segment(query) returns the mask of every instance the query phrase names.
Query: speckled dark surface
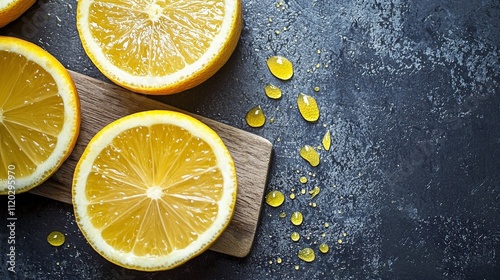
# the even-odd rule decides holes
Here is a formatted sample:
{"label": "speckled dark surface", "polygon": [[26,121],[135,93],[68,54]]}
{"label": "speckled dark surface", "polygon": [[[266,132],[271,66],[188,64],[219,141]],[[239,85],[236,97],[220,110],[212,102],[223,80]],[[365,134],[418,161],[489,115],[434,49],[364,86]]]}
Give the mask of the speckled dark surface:
{"label": "speckled dark surface", "polygon": [[[292,0],[284,2],[243,0],[244,27],[239,45],[228,63],[211,79],[197,88],[173,96],[156,98],[166,103],[263,136],[274,144],[274,152],[267,191],[280,189],[288,198],[279,209],[264,206],[253,249],[248,257],[240,259],[209,251],[173,271],[147,273],[127,270],[110,264],[91,249],[77,228],[71,206],[28,194],[16,196],[16,275],[6,271],[7,229],[0,226],[1,279],[153,279],[500,279],[500,2],[496,0],[473,1],[467,0],[340,0],[328,1]],[[104,80],[83,51],[75,27],[76,1],[39,0],[23,17],[0,30],[0,34],[25,38],[48,50],[69,69]],[[330,152],[321,151],[322,163],[313,169],[299,157],[298,150],[305,144],[318,146],[327,127],[332,133],[332,148]],[[284,55],[294,63],[296,75],[288,82],[277,81],[267,70],[265,59],[274,54]],[[295,106],[298,92],[314,95],[321,109],[321,117],[316,124],[305,123]],[[259,129],[251,129],[244,121],[245,112],[255,105],[261,105],[269,119],[275,119]],[[45,240],[48,232],[58,229],[66,234],[66,243],[60,248],[51,247]],[[264,95],[263,88],[268,81],[280,86],[285,94],[281,100],[271,100]],[[318,256],[314,262],[307,264],[296,257],[297,250],[311,246]],[[298,228],[289,222],[290,213],[301,210],[306,220]],[[308,191],[317,185],[322,190],[313,200],[309,194],[300,195],[301,188]],[[6,197],[1,200],[1,224],[6,223]],[[318,253],[317,246],[325,241],[331,248],[327,254]],[[303,235],[299,242],[290,241],[289,235],[295,230]],[[303,174],[310,179],[304,186],[298,182]],[[290,192],[298,193],[296,200],[288,199]],[[287,218],[279,218],[281,212],[287,213]],[[319,92],[312,91],[315,86],[321,87]]]}

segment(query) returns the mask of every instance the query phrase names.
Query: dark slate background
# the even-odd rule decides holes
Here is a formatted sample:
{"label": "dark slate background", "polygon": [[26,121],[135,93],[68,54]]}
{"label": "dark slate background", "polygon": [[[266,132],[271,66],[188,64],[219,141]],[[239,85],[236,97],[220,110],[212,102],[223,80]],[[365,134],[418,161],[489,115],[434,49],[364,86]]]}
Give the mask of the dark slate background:
{"label": "dark slate background", "polygon": [[[77,227],[71,206],[29,194],[17,195],[16,275],[6,272],[7,228],[0,227],[1,279],[153,279],[500,279],[500,63],[500,0],[438,0],[291,0],[282,2],[243,0],[244,26],[238,47],[227,64],[212,78],[194,89],[172,96],[156,98],[166,103],[260,135],[273,143],[274,150],[266,192],[280,189],[288,200],[278,209],[264,205],[253,249],[247,258],[239,259],[209,251],[180,267],[170,271],[150,273],[127,270],[109,263],[91,249]],[[39,45],[54,55],[69,69],[106,81],[84,53],[75,26],[76,1],[39,0],[24,16],[0,30],[0,34],[24,38]],[[313,169],[297,155],[300,147],[306,144],[317,146],[327,128],[332,132],[332,151],[320,151],[323,161]],[[294,62],[295,74],[291,81],[281,82],[269,73],[265,61],[270,55],[282,55]],[[296,99],[299,92],[314,95],[321,109],[321,117],[315,125],[305,122],[298,113]],[[255,105],[261,105],[271,122],[258,129],[247,127],[244,118],[246,112]],[[66,234],[66,243],[57,249],[46,243],[47,233],[58,229]],[[271,100],[264,95],[263,86],[270,82],[280,86],[284,93],[281,100]],[[313,263],[304,263],[296,257],[297,250],[310,245],[318,255]],[[301,210],[306,219],[299,228],[289,222],[290,213]],[[312,200],[309,194],[300,195],[301,188],[308,191],[315,186],[321,187],[321,193]],[[324,241],[332,247],[327,254],[318,253],[317,246]],[[1,197],[2,218],[6,224],[7,199]],[[301,241],[294,243],[288,237],[294,230],[302,234]],[[305,174],[310,181],[303,186],[297,179]],[[295,200],[288,199],[290,192],[299,193]],[[281,212],[287,213],[287,218],[279,218]]]}

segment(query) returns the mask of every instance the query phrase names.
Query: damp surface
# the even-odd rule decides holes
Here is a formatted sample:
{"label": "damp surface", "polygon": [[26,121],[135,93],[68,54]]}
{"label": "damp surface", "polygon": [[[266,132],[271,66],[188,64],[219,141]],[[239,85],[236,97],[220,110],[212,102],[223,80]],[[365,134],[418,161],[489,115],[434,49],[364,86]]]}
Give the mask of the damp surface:
{"label": "damp surface", "polygon": [[[154,98],[168,104],[262,136],[273,143],[273,153],[265,194],[279,190],[286,199],[276,209],[264,201],[251,253],[245,258],[235,258],[208,251],[180,267],[170,271],[147,273],[123,269],[108,262],[93,251],[77,228],[71,206],[29,194],[16,195],[16,213],[19,225],[16,229],[16,268],[28,279],[391,279],[500,279],[500,31],[500,6],[498,1],[390,0],[308,0],[268,1],[242,0],[244,25],[238,46],[226,65],[205,83],[188,91],[170,96]],[[87,57],[80,44],[75,25],[76,1],[40,0],[17,21],[1,29],[0,34],[21,37],[39,45],[53,54],[68,69],[107,81]],[[271,56],[285,56],[293,65],[293,76],[287,80],[278,79],[269,71],[266,61]],[[298,111],[297,96],[301,93],[314,97],[321,113],[315,122],[307,122]],[[299,151],[305,144],[315,148],[322,160],[314,167],[300,157]],[[248,110],[259,105],[266,118],[259,127],[249,126],[245,118]],[[47,233],[55,229],[64,232],[66,240],[61,247],[53,247],[46,242]],[[262,91],[267,84],[273,84],[282,91],[279,99],[268,98]],[[311,248],[315,254],[314,262],[304,262],[296,255],[302,248]],[[0,252],[7,252],[7,228],[2,226]],[[299,210],[304,218],[300,225],[291,224],[290,219]],[[0,218],[6,221],[7,198],[1,196],[0,205],[4,205]],[[322,139],[326,131],[330,132],[329,150],[323,147]],[[1,279],[14,279],[2,266]],[[321,253],[320,244],[329,244],[328,252]],[[317,187],[322,190],[313,197],[308,193]],[[290,238],[294,231],[301,237],[296,242]],[[0,261],[6,264],[6,254],[1,254]]]}

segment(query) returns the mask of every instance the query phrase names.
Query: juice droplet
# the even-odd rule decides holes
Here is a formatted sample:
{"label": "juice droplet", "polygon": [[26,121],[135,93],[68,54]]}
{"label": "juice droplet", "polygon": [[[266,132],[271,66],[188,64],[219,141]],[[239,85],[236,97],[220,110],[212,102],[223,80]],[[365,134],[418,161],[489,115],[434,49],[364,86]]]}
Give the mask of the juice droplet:
{"label": "juice droplet", "polygon": [[285,218],[286,217],[286,213],[285,212],[281,212],[279,215],[280,218]]}
{"label": "juice droplet", "polygon": [[267,61],[267,65],[271,73],[276,77],[282,80],[288,80],[292,77],[294,72],[292,63],[287,59],[285,57],[279,56],[271,56]]}
{"label": "juice droplet", "polygon": [[314,91],[317,92],[321,91],[320,90],[320,87],[316,86],[315,88],[314,86]]}
{"label": "juice droplet", "polygon": [[302,260],[306,262],[311,262],[315,260],[315,255],[314,251],[310,248],[305,248],[298,251],[298,257]]}
{"label": "juice droplet", "polygon": [[325,222],[324,227],[327,228],[329,227],[329,223]]}
{"label": "juice droplet", "polygon": [[271,206],[273,207],[277,207],[281,205],[284,201],[285,198],[283,194],[279,191],[270,191],[266,196],[266,203]]}
{"label": "juice droplet", "polygon": [[313,122],[318,121],[320,112],[316,101],[313,97],[302,93],[299,93],[297,100],[298,109],[302,116],[306,121]]}
{"label": "juice droplet", "polygon": [[300,238],[300,234],[296,232],[293,232],[290,237],[291,237],[292,241],[297,242]]}
{"label": "juice droplet", "polygon": [[342,239],[338,239],[338,243],[341,244],[343,243]]}
{"label": "juice droplet", "polygon": [[296,196],[295,193],[291,193],[289,197],[290,197],[290,199],[294,200]]}
{"label": "juice droplet", "polygon": [[54,231],[50,233],[49,233],[47,237],[47,240],[50,245],[58,247],[59,246],[63,245],[65,241],[65,237],[64,234],[58,231]]}
{"label": "juice droplet", "polygon": [[308,162],[311,166],[316,167],[320,162],[320,157],[316,150],[315,151],[314,147],[308,145],[304,145],[306,146],[302,147],[299,153],[302,158]]}
{"label": "juice droplet", "polygon": [[255,106],[247,112],[246,117],[246,121],[249,126],[257,128],[262,126],[266,123],[266,118],[262,109],[260,106]]}
{"label": "juice droplet", "polygon": [[329,246],[325,243],[323,243],[319,245],[319,251],[323,253],[327,253],[329,250]]}
{"label": "juice droplet", "polygon": [[295,265],[294,269],[295,267],[295,270],[299,270],[300,268],[300,266],[299,265]]}
{"label": "juice droplet", "polygon": [[282,262],[282,260],[279,256],[276,261],[276,263],[281,264]]}
{"label": "juice droplet", "polygon": [[313,190],[309,191],[309,194],[311,194],[311,198],[313,198],[319,194],[320,190],[321,189],[317,186],[315,186]]}
{"label": "juice droplet", "polygon": [[291,219],[292,224],[297,225],[297,226],[302,224],[303,220],[303,216],[301,212],[300,212],[297,211],[292,214]]}
{"label": "juice droplet", "polygon": [[307,183],[308,180],[307,177],[303,176],[301,176],[299,180],[300,182],[300,183],[304,184]]}
{"label": "juice droplet", "polygon": [[264,87],[265,93],[269,98],[274,99],[278,99],[282,97],[282,92],[280,88],[276,86],[271,84],[268,84]]}
{"label": "juice droplet", "polygon": [[325,150],[328,151],[329,151],[329,150],[331,146],[331,135],[329,130],[328,129],[324,136],[322,140],[322,144]]}

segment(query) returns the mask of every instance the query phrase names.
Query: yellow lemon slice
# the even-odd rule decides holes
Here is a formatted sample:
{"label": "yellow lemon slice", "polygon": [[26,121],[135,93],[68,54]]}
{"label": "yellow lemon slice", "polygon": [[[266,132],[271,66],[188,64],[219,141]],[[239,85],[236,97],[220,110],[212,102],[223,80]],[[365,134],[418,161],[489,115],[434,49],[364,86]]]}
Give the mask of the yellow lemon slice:
{"label": "yellow lemon slice", "polygon": [[13,21],[19,17],[34,4],[36,0],[2,0],[0,3],[0,28],[4,26]]}
{"label": "yellow lemon slice", "polygon": [[218,135],[206,125],[191,117],[181,113],[169,111],[148,111],[130,115],[112,123],[97,133],[89,143],[75,169],[73,185],[73,201],[77,223],[88,241],[99,254],[114,263],[127,268],[146,271],[165,270],[178,266],[209,248],[227,226],[232,217],[237,194],[237,182],[234,164],[231,155]]}
{"label": "yellow lemon slice", "polygon": [[112,81],[133,91],[148,94],[172,94],[191,88],[205,81],[224,65],[234,50],[238,42],[242,24],[241,0],[179,0],[175,1],[155,0],[144,1],[134,0],[79,0],[77,10],[77,26],[83,46],[87,54],[99,70]]}
{"label": "yellow lemon slice", "polygon": [[9,192],[24,192],[40,184],[55,172],[72,151],[78,136],[80,124],[80,111],[78,95],[72,79],[63,65],[52,56],[41,48],[29,42],[16,38],[0,36],[0,193],[4,194]]}

